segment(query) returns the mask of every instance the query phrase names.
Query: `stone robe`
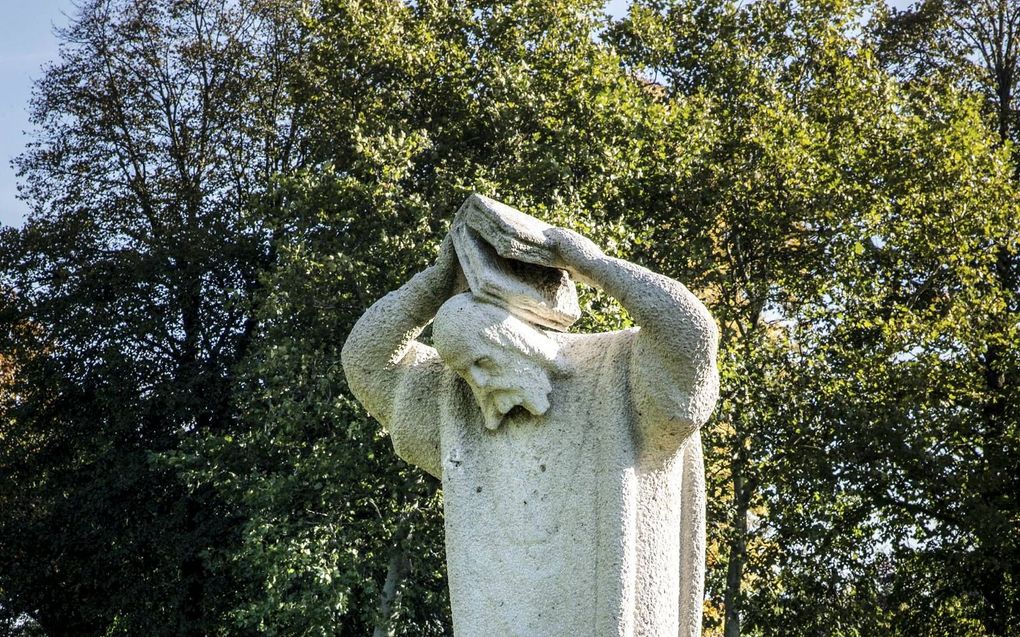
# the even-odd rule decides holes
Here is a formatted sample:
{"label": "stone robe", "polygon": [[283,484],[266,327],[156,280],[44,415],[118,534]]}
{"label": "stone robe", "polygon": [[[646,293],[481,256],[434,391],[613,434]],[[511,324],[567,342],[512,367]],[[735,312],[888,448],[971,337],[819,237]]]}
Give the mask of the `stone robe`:
{"label": "stone robe", "polygon": [[[479,407],[465,382],[443,365],[434,349],[414,342],[397,386],[388,430],[399,456],[443,480],[447,560],[455,633],[459,637],[700,636],[704,567],[704,483],[701,442],[695,427],[682,437],[654,436],[656,418],[670,417],[640,398],[654,380],[634,372],[639,329],[591,335],[554,334],[570,372],[553,378],[552,406],[544,416],[519,415],[508,417],[497,430],[486,430]],[[657,406],[671,402],[662,396],[681,389],[655,386]],[[714,404],[713,383],[708,381],[705,401]],[[678,405],[691,396],[677,396]]]}

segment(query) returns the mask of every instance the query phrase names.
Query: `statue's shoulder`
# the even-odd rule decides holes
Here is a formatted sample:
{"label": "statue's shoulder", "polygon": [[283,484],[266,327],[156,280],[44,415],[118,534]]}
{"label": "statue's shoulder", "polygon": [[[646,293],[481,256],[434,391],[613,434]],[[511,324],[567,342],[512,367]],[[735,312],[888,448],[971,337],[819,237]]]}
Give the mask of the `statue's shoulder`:
{"label": "statue's shoulder", "polygon": [[640,328],[634,327],[626,329],[603,332],[589,333],[549,333],[559,345],[563,356],[574,366],[582,366],[589,365],[601,367],[605,365],[622,365],[627,364]]}
{"label": "statue's shoulder", "polygon": [[620,342],[620,343],[632,341],[640,331],[640,327],[633,327],[629,328],[602,332],[583,333],[544,331],[551,337],[564,347],[574,346],[587,343],[605,345]]}

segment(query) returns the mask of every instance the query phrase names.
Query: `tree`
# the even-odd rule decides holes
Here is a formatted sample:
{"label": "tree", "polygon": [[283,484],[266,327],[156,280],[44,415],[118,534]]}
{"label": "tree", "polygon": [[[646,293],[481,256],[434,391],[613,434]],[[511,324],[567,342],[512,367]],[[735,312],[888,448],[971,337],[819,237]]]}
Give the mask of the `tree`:
{"label": "tree", "polygon": [[[449,631],[438,485],[395,459],[384,433],[346,392],[338,352],[352,323],[370,303],[423,267],[466,194],[476,190],[593,237],[612,252],[685,282],[709,303],[722,329],[723,401],[707,431],[710,497],[708,630],[714,634],[1005,634],[1015,621],[1016,481],[1009,464],[1016,455],[1016,213],[1010,140],[991,134],[970,94],[979,75],[959,72],[970,54],[945,47],[923,58],[892,45],[950,33],[885,22],[882,40],[869,39],[865,18],[882,8],[848,0],[729,2],[640,0],[614,25],[596,0],[321,0],[89,0],[65,36],[61,61],[47,70],[34,100],[39,141],[19,162],[34,213],[25,228],[0,235],[0,353],[0,626],[62,634],[440,635]],[[627,326],[630,319],[614,303],[584,289],[585,330]]]}
{"label": "tree", "polygon": [[[1020,450],[1016,403],[1020,372],[1016,329],[1020,307],[1020,267],[1016,231],[996,234],[985,248],[996,260],[992,284],[1002,296],[980,313],[985,317],[980,356],[982,387],[968,387],[968,425],[973,446],[981,451],[974,457],[981,478],[958,483],[965,500],[974,504],[976,510],[945,525],[962,536],[966,551],[974,556],[981,576],[971,596],[977,598],[982,627],[992,634],[1005,634],[1020,618],[1016,579],[1012,574],[1020,560],[1014,533],[1006,531],[1017,520],[1020,483],[1011,469]],[[885,63],[908,83],[922,83],[928,69],[935,69],[940,83],[982,98],[985,115],[997,131],[1000,143],[1011,153],[1015,179],[1020,173],[1020,161],[1016,154],[1020,120],[1016,101],[1020,36],[1020,6],[1007,0],[984,2],[918,2],[906,10],[889,12],[876,24]],[[969,560],[962,563],[937,552],[927,566],[945,572],[947,579],[959,580],[976,567]],[[944,489],[938,476],[929,474],[926,489],[936,501]],[[964,595],[953,586],[951,595]]]}
{"label": "tree", "polygon": [[[260,274],[273,262],[269,231],[253,213],[270,195],[271,178],[301,163],[300,115],[286,88],[302,43],[292,3],[252,1],[89,0],[61,36],[60,60],[47,68],[34,93],[32,112],[37,139],[17,163],[32,213],[23,230],[5,229],[0,240],[0,284],[17,294],[5,307],[4,326],[15,347],[41,352],[19,368],[14,387],[19,399],[4,410],[0,472],[0,604],[7,613],[30,615],[49,634],[207,634],[212,621],[237,593],[235,574],[208,568],[215,555],[237,542],[238,514],[210,489],[187,484],[161,457],[200,433],[227,429],[235,420],[233,368],[249,348],[253,328],[251,305]],[[31,342],[10,327],[32,324]]]}
{"label": "tree", "polygon": [[[440,510],[435,482],[397,460],[385,435],[346,392],[338,363],[340,348],[351,325],[375,299],[398,286],[429,262],[457,207],[476,189],[551,220],[593,233],[612,250],[623,250],[638,238],[629,221],[651,205],[638,178],[644,165],[659,152],[658,130],[670,122],[644,82],[628,73],[612,50],[593,37],[602,24],[601,2],[358,2],[337,0],[323,3],[310,17],[311,52],[307,78],[309,137],[323,142],[315,151],[315,166],[281,183],[290,205],[278,211],[280,266],[267,281],[258,342],[245,373],[249,423],[209,444],[218,449],[216,466],[201,466],[202,452],[179,460],[251,513],[239,559],[267,591],[238,605],[231,615],[238,624],[272,634],[446,634],[449,630]],[[624,324],[626,319],[599,297],[588,294],[585,301],[595,314],[586,327]]]}
{"label": "tree", "polygon": [[[327,2],[309,24],[315,40],[308,80],[310,136],[330,143],[316,150],[318,166],[283,183],[292,206],[279,214],[281,267],[267,283],[262,339],[249,376],[251,419],[264,425],[215,442],[223,465],[195,468],[195,474],[254,508],[241,559],[273,592],[240,605],[233,616],[243,625],[288,634],[326,634],[336,626],[355,632],[443,632],[446,621],[435,484],[394,462],[385,437],[344,393],[336,359],[344,335],[365,306],[425,265],[421,236],[439,237],[465,194],[475,188],[558,222],[598,235],[615,250],[686,282],[708,299],[723,327],[727,389],[709,440],[714,500],[709,622],[731,634],[789,630],[807,636],[835,627],[844,634],[910,629],[891,608],[895,585],[915,572],[912,553],[878,554],[883,542],[905,537],[908,509],[882,500],[897,487],[849,470],[863,462],[900,462],[899,446],[863,453],[870,435],[904,443],[902,430],[884,431],[904,413],[886,408],[881,419],[855,419],[872,397],[856,377],[894,379],[906,369],[884,358],[910,352],[919,335],[948,340],[957,328],[925,294],[923,273],[951,252],[955,319],[997,297],[980,286],[988,263],[979,241],[955,246],[954,225],[976,236],[1001,231],[1009,194],[1001,153],[989,144],[971,103],[958,94],[904,93],[880,67],[861,26],[864,6],[838,3],[635,4],[628,19],[597,41],[598,9],[590,3],[377,3]],[[872,309],[894,303],[914,313],[902,340],[853,359],[833,357],[874,344],[859,340],[877,321]],[[585,328],[628,324],[619,311],[589,293],[583,298],[596,317]],[[937,625],[959,630],[972,620],[966,611]]]}
{"label": "tree", "polygon": [[[900,548],[915,520],[900,488],[933,489],[943,472],[923,481],[915,471],[908,481],[879,480],[862,469],[884,463],[904,469],[923,456],[922,445],[897,424],[909,418],[933,438],[954,428],[934,418],[938,400],[963,408],[956,393],[910,396],[907,382],[921,387],[920,368],[949,389],[958,368],[933,364],[948,353],[935,345],[963,338],[971,345],[995,332],[977,316],[1002,303],[1001,288],[989,283],[988,241],[1003,237],[1008,229],[1010,187],[1002,159],[972,104],[960,93],[902,89],[879,65],[874,46],[861,27],[869,5],[851,2],[737,3],[637,2],[611,35],[635,70],[662,83],[666,98],[682,103],[699,96],[714,105],[709,148],[688,182],[663,171],[660,210],[688,212],[680,219],[650,214],[658,269],[684,268],[680,278],[705,291],[722,327],[723,396],[714,426],[707,433],[710,497],[710,536],[709,621],[719,612],[724,635],[747,634],[851,634],[912,630],[889,607],[893,587],[879,575],[914,572],[914,552],[897,550],[888,561],[878,551],[888,541]],[[881,346],[859,338],[881,323],[874,310],[908,317]],[[916,356],[915,348],[931,353],[926,366],[898,365]],[[900,411],[880,399],[890,387],[898,387]],[[943,456],[944,468],[965,469],[966,459]],[[889,441],[881,450],[861,448],[877,436]],[[928,288],[937,285],[951,302],[937,301]],[[964,549],[956,545],[944,554],[959,559]],[[953,629],[972,621],[965,611]],[[838,363],[828,357],[835,351],[845,352]],[[861,381],[882,378],[882,386]],[[953,228],[969,238],[961,243]]]}

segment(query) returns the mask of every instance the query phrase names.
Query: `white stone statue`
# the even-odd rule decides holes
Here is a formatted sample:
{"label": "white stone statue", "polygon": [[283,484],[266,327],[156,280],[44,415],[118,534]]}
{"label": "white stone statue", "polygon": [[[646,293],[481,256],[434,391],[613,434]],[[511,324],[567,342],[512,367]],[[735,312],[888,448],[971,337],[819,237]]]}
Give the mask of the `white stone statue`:
{"label": "white stone statue", "polygon": [[[397,455],[442,480],[448,571],[455,634],[459,637],[697,636],[701,633],[705,539],[704,473],[699,428],[708,419],[718,397],[717,327],[703,304],[682,284],[606,254],[578,233],[550,226],[475,194],[462,209],[436,263],[374,304],[356,324],[343,348],[343,366],[352,392],[390,432]],[[576,298],[571,278],[598,287],[619,300],[640,327],[606,334],[559,333],[575,318]],[[434,348],[415,340],[432,320]],[[473,291],[457,294],[462,269]]]}

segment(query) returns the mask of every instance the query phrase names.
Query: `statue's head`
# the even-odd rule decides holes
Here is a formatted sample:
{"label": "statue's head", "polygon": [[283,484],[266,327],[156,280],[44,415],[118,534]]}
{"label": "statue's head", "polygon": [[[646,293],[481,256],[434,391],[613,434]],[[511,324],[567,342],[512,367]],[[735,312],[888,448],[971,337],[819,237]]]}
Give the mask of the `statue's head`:
{"label": "statue's head", "polygon": [[469,292],[452,297],[438,310],[433,326],[433,342],[444,363],[464,379],[470,387],[482,411],[486,426],[491,429],[497,428],[508,413],[522,409],[536,416],[545,414],[550,406],[549,396],[552,390],[550,374],[563,372],[563,366],[558,357],[559,344],[544,332],[498,306],[476,300]]}

